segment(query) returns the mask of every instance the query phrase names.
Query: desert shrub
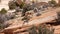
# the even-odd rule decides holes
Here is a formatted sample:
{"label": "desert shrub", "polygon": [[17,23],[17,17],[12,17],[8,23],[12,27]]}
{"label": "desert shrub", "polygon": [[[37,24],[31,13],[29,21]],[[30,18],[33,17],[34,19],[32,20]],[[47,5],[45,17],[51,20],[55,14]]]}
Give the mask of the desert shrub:
{"label": "desert shrub", "polygon": [[3,29],[8,27],[9,25],[10,24],[6,24],[0,23],[0,29]]}
{"label": "desert shrub", "polygon": [[34,6],[29,4],[25,4],[23,8],[22,15],[22,16],[26,16],[25,15],[26,12],[34,9]]}
{"label": "desert shrub", "polygon": [[22,17],[25,16],[26,11],[22,11],[22,16],[21,14]]}
{"label": "desert shrub", "polygon": [[7,9],[6,11],[3,7],[0,12],[0,14],[4,14],[7,13]]}
{"label": "desert shrub", "polygon": [[55,0],[51,0],[51,4],[56,4],[56,1]]}
{"label": "desert shrub", "polygon": [[54,29],[52,28],[47,28],[47,26],[45,25],[40,26],[38,28],[39,34],[54,34]]}
{"label": "desert shrub", "polygon": [[56,1],[54,0],[52,0],[48,2],[52,7],[53,5],[53,7],[57,5]]}
{"label": "desert shrub", "polygon": [[0,23],[0,29],[4,29],[5,28],[4,25]]}
{"label": "desert shrub", "polygon": [[20,9],[21,7],[23,9],[22,13],[22,17],[23,15],[24,17],[26,12],[34,9],[35,5],[36,4],[31,5],[29,4],[25,4],[24,2],[20,5]]}
{"label": "desert shrub", "polygon": [[19,4],[20,8],[22,8],[26,5],[25,1],[27,0],[25,0],[21,1],[21,2],[20,6]]}
{"label": "desert shrub", "polygon": [[23,8],[25,4],[23,1],[20,5],[20,8]]}
{"label": "desert shrub", "polygon": [[[54,29],[53,28],[49,28],[45,25],[42,25],[37,28],[34,26],[29,30],[29,34],[54,34]],[[37,32],[37,30],[38,30],[38,31]]]}
{"label": "desert shrub", "polygon": [[22,19],[24,22],[28,22],[30,18],[28,16],[24,16],[24,18]]}
{"label": "desert shrub", "polygon": [[25,16],[25,13],[30,10],[28,5],[25,4],[23,7],[22,16]]}
{"label": "desert shrub", "polygon": [[36,27],[34,26],[33,25],[29,32],[29,34],[38,34],[36,30]]}
{"label": "desert shrub", "polygon": [[36,16],[40,16],[42,14],[38,13],[37,12]]}
{"label": "desert shrub", "polygon": [[3,29],[3,27],[1,23],[0,25],[0,29]]}
{"label": "desert shrub", "polygon": [[9,1],[9,4],[8,2],[9,9],[15,9],[16,7],[16,3],[13,1]]}

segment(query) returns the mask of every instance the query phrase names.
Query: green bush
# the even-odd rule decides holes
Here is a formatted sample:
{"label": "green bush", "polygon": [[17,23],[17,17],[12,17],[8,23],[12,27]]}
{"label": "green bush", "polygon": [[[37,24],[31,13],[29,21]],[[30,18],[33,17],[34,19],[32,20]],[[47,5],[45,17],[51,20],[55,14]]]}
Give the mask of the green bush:
{"label": "green bush", "polygon": [[0,14],[4,14],[7,13],[7,9],[6,11],[3,7],[0,12]]}

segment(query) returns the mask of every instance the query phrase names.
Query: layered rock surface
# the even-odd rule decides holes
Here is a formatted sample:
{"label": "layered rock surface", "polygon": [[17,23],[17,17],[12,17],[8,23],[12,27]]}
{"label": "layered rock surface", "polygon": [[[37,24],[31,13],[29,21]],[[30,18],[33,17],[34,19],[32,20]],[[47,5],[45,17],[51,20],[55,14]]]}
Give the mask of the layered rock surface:
{"label": "layered rock surface", "polygon": [[[20,32],[20,33],[29,29],[32,25],[38,26],[39,24],[43,24],[43,23],[53,23],[56,22],[56,19],[58,19],[57,12],[60,11],[59,9],[60,9],[60,8],[55,8],[55,9],[53,9],[53,10],[51,9],[51,10],[48,10],[48,12],[42,14],[42,15],[37,17],[37,16],[31,18],[30,21],[28,23],[24,23],[23,21],[22,22],[20,18],[12,19],[13,20],[7,21],[8,23],[10,23],[11,25],[3,30],[3,31],[6,34],[14,34],[18,32]],[[24,23],[24,24],[23,24]]]}

